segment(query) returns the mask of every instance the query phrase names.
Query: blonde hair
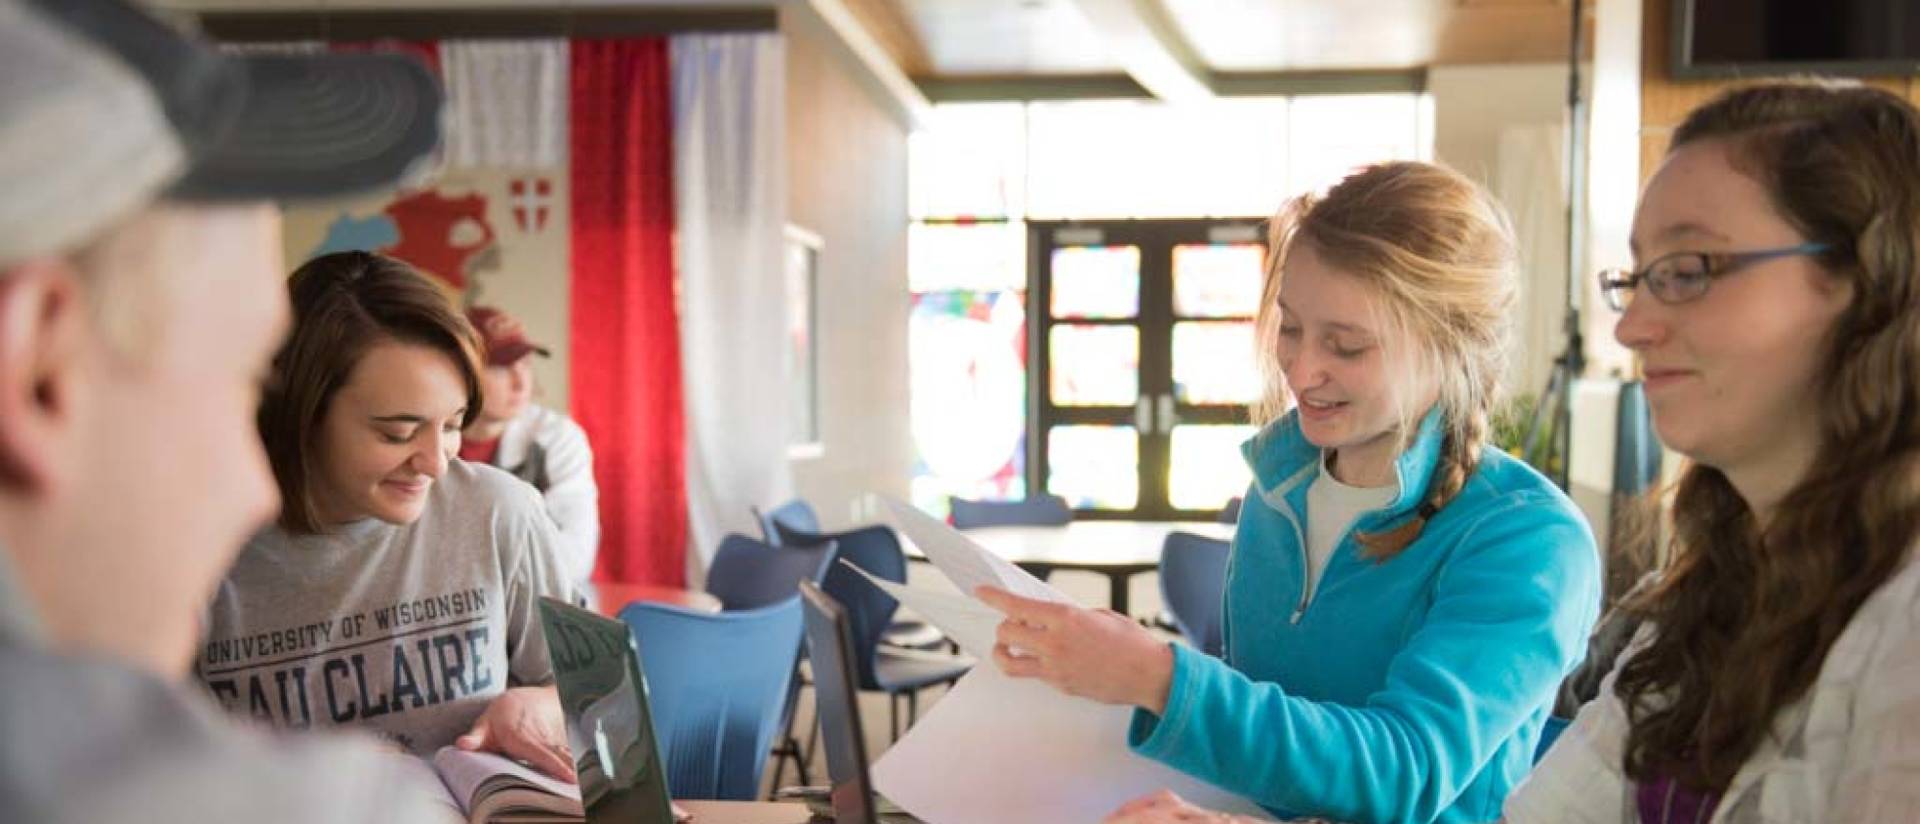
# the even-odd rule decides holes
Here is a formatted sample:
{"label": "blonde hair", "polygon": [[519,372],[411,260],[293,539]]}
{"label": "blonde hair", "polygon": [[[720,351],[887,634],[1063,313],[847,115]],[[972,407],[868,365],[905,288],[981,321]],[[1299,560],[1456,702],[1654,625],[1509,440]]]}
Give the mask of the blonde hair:
{"label": "blonde hair", "polygon": [[[1294,407],[1280,360],[1279,303],[1286,258],[1296,244],[1307,243],[1331,267],[1362,282],[1377,299],[1373,308],[1381,323],[1381,345],[1390,365],[1435,381],[1446,434],[1439,462],[1428,484],[1414,517],[1390,530],[1358,536],[1371,558],[1384,561],[1416,539],[1429,519],[1455,497],[1475,470],[1505,366],[1512,308],[1516,300],[1517,260],[1513,229],[1503,209],[1481,186],[1451,170],[1428,163],[1397,161],[1366,166],[1342,180],[1323,196],[1303,195],[1289,202],[1270,223],[1268,272],[1256,325],[1264,393],[1252,409],[1256,424],[1266,425]],[[1400,450],[1408,446],[1426,410],[1402,407],[1397,433]]]}

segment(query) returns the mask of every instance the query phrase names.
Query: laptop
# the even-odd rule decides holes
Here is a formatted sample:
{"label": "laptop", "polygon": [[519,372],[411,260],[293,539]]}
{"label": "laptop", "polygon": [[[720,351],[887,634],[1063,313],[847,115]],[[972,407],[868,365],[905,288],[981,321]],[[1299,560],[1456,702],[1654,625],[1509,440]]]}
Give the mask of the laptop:
{"label": "laptop", "polygon": [[539,603],[543,632],[548,643],[588,824],[672,824],[676,816],[669,795],[665,764],[655,737],[645,681],[629,627],[621,621],[608,618],[557,599],[542,597]]}
{"label": "laptop", "polygon": [[819,806],[829,806],[834,824],[881,824],[898,821],[914,821],[892,804],[876,796],[870,779],[864,735],[857,704],[857,677],[853,664],[853,638],[850,619],[844,607],[809,581],[800,582],[807,644],[815,692],[816,711],[826,752],[830,785],[824,794],[827,805],[819,805],[819,793],[789,792],[791,796],[808,800],[818,815],[828,811]]}

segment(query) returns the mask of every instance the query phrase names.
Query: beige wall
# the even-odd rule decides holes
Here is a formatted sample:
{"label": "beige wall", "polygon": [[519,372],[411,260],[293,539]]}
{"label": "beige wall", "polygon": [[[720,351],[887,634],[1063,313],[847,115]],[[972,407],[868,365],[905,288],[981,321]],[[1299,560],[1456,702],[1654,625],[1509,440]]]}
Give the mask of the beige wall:
{"label": "beige wall", "polygon": [[1565,120],[1567,68],[1564,62],[1519,64],[1435,66],[1428,71],[1428,89],[1434,100],[1434,158],[1485,183],[1499,167],[1499,133],[1515,126],[1560,126]]}
{"label": "beige wall", "polygon": [[[466,276],[468,289],[458,298],[466,303],[484,303],[505,309],[525,322],[529,338],[551,350],[552,358],[534,358],[534,373],[541,403],[562,410],[568,409],[568,373],[570,288],[566,174],[551,170],[452,171],[433,178],[427,187],[451,199],[478,194],[485,201],[485,221],[493,234],[492,248],[474,256]],[[362,219],[379,214],[396,195],[384,193],[348,201],[284,209],[284,246],[289,269],[308,259],[325,238],[330,226],[343,217]],[[514,180],[548,180],[548,194],[541,200],[549,208],[545,221],[537,226],[530,220],[524,228],[515,218],[511,190]],[[463,221],[447,228],[446,243],[459,247],[475,245],[486,231]]]}
{"label": "beige wall", "polygon": [[1522,258],[1519,308],[1513,331],[1513,348],[1506,383],[1510,393],[1538,393],[1543,387],[1553,358],[1563,346],[1562,322],[1566,289],[1565,138],[1567,66],[1563,63],[1439,66],[1430,69],[1427,82],[1434,109],[1434,159],[1483,183],[1512,213]]}
{"label": "beige wall", "polygon": [[790,7],[782,10],[782,29],[787,35],[789,222],[820,235],[824,243],[819,258],[818,331],[823,455],[793,460],[796,494],[812,502],[830,527],[848,523],[852,501],[870,490],[905,498],[912,453],[908,406],[907,322],[910,307],[906,275],[907,193],[907,132],[846,52],[835,45],[818,20]]}

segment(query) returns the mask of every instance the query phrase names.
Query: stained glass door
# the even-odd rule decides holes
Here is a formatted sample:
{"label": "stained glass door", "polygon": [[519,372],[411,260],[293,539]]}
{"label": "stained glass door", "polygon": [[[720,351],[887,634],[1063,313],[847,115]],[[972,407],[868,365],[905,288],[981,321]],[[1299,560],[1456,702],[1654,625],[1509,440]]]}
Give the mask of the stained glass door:
{"label": "stained glass door", "polygon": [[1237,446],[1251,434],[1246,407],[1260,391],[1254,353],[1253,319],[1259,298],[1264,252],[1257,220],[1145,220],[1031,224],[1034,344],[1031,486],[1065,496],[1084,518],[1205,519],[1244,489],[1248,475]]}

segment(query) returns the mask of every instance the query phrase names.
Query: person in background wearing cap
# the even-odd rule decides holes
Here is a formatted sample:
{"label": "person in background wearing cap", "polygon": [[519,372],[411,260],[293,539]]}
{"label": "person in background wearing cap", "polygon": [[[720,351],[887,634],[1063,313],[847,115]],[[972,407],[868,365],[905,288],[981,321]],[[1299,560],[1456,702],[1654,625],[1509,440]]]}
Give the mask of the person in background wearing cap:
{"label": "person in background wearing cap", "polygon": [[432,76],[413,60],[389,55],[223,57],[114,0],[0,0],[0,732],[0,821],[405,822],[446,819],[430,775],[347,737],[280,739],[232,725],[183,681],[207,598],[246,536],[275,513],[278,496],[253,424],[257,380],[287,327],[277,213],[267,201],[353,194],[402,180],[437,144],[440,94]]}
{"label": "person in background wearing cap", "polygon": [[559,528],[562,563],[571,582],[589,592],[600,536],[592,453],[583,429],[566,415],[531,402],[533,392],[532,355],[549,356],[548,350],[529,340],[520,321],[496,307],[476,306],[468,310],[468,318],[483,339],[485,368],[482,377],[484,403],[479,417],[465,429],[459,455],[464,460],[500,467],[534,486],[543,495],[548,511]]}

